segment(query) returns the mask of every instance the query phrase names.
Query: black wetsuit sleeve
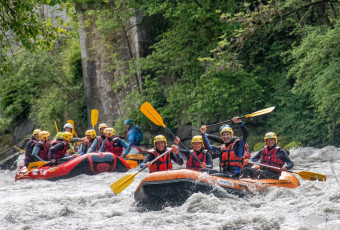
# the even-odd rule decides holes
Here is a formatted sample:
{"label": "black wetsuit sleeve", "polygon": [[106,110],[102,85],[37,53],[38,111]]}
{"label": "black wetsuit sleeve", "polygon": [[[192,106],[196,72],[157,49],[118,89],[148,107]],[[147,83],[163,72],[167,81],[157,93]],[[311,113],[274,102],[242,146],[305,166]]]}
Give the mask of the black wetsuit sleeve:
{"label": "black wetsuit sleeve", "polygon": [[53,158],[55,153],[55,152],[60,151],[64,149],[64,143],[58,143],[52,147],[51,150],[51,159],[55,159]]}
{"label": "black wetsuit sleeve", "polygon": [[261,157],[262,148],[256,155],[249,160],[251,162],[257,162]]}
{"label": "black wetsuit sleeve", "polygon": [[206,164],[209,165],[213,166],[213,162],[211,154],[208,152],[206,154]]}
{"label": "black wetsuit sleeve", "polygon": [[239,124],[239,128],[243,138],[244,142],[246,142],[247,138],[249,135],[247,130],[242,122],[240,123]]}
{"label": "black wetsuit sleeve", "polygon": [[278,158],[286,163],[286,167],[288,171],[290,169],[293,168],[294,164],[289,157],[287,153],[284,149],[280,149],[276,154],[277,158]]}
{"label": "black wetsuit sleeve", "polygon": [[150,162],[155,159],[153,154],[149,153],[148,153],[146,157],[143,161],[142,163],[144,163],[144,164],[148,162]]}
{"label": "black wetsuit sleeve", "polygon": [[180,153],[181,152],[183,156],[184,154],[187,160],[190,158],[190,152],[185,149],[180,149]]}
{"label": "black wetsuit sleeve", "polygon": [[206,134],[209,139],[215,142],[222,144],[224,143],[222,139],[218,136],[213,135],[209,134]]}
{"label": "black wetsuit sleeve", "polygon": [[170,158],[178,164],[181,165],[183,165],[183,158],[182,157],[180,158],[178,153],[178,155],[176,154],[172,151],[171,150],[170,157]]}

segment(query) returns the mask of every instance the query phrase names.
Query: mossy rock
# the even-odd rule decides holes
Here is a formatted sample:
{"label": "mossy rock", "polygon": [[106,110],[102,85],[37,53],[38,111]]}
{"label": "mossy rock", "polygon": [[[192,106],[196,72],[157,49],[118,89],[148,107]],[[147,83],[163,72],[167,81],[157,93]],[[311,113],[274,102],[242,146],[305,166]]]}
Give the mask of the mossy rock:
{"label": "mossy rock", "polygon": [[285,148],[283,149],[289,150],[293,148],[299,147],[303,147],[302,143],[301,142],[297,142],[293,141],[294,142],[291,142],[283,147]]}

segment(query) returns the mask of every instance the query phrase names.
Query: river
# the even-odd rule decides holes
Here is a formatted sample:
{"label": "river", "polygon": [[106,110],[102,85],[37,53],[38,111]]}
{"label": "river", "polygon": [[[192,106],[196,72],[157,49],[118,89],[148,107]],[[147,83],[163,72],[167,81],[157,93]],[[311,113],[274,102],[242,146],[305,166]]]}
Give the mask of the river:
{"label": "river", "polygon": [[[125,173],[105,173],[93,176],[83,175],[68,179],[53,181],[14,181],[15,171],[5,170],[0,170],[0,229],[123,229],[160,229],[164,230],[171,229],[229,229],[297,229],[301,230],[314,229],[340,229],[340,148],[329,146],[321,149],[309,148],[292,149],[290,156],[295,165],[294,170],[299,171],[305,170],[327,175],[327,182],[305,180],[299,177],[301,184],[297,189],[271,188],[268,192],[242,198],[231,195],[219,198],[212,195],[194,194],[180,207],[167,207],[160,211],[141,211],[136,205],[133,197],[135,189],[148,172],[145,170],[138,174],[133,183],[117,196],[111,190],[109,185],[125,175],[137,172],[137,168]],[[217,169],[218,163],[214,161],[215,168]]]}

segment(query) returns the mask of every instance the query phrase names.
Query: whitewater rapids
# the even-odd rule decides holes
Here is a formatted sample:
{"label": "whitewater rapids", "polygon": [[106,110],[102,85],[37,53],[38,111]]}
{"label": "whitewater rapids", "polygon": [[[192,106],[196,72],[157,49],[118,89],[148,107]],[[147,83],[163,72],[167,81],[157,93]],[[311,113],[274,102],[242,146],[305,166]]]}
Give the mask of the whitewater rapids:
{"label": "whitewater rapids", "polygon": [[[147,174],[148,170],[143,171],[137,175],[133,183],[117,196],[112,192],[109,185],[125,175],[137,172],[138,168],[125,173],[105,173],[93,176],[83,175],[77,177],[55,181],[37,181],[25,180],[14,182],[15,171],[5,170],[0,170],[0,229],[123,229],[160,229],[164,230],[171,229],[229,229],[297,229],[301,230],[318,229],[340,230],[340,148],[329,146],[321,149],[309,148],[292,149],[290,156],[295,165],[294,171],[310,171],[327,175],[327,182],[305,180],[297,176],[301,183],[300,187],[294,189],[278,188],[271,188],[268,192],[242,198],[231,195],[227,195],[222,198],[218,198],[212,195],[194,194],[180,207],[167,207],[160,211],[143,211],[135,205],[134,192],[140,182]],[[214,168],[218,170],[218,161],[214,160]],[[182,166],[174,168],[186,168]]]}

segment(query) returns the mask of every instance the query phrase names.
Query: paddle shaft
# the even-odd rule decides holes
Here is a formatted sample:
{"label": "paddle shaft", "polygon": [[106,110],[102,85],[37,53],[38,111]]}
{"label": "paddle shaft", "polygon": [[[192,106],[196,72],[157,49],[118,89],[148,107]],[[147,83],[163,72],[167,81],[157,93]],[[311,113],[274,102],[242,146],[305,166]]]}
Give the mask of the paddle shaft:
{"label": "paddle shaft", "polygon": [[[180,141],[179,143],[183,146],[185,150],[191,154],[194,159],[201,163],[199,164],[203,164],[202,163],[192,152],[188,150],[186,146]],[[172,130],[169,130],[166,126],[165,129],[174,137],[172,138],[176,138],[176,134],[175,136],[171,131]]]}
{"label": "paddle shaft", "polygon": [[[225,121],[213,124],[209,125],[206,125],[207,128],[210,127],[222,124],[227,123],[232,121],[233,120],[228,120],[226,121]],[[245,116],[241,116],[243,117],[240,117],[240,119],[245,118]]]}
{"label": "paddle shaft", "polygon": [[281,168],[273,166],[268,165],[255,162],[248,162],[248,163],[262,166],[274,169],[281,170]]}

